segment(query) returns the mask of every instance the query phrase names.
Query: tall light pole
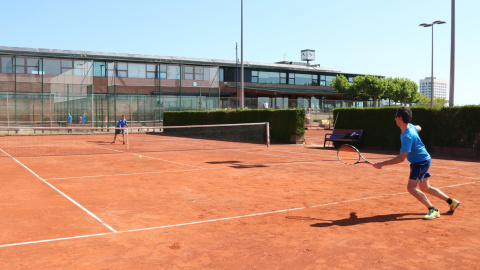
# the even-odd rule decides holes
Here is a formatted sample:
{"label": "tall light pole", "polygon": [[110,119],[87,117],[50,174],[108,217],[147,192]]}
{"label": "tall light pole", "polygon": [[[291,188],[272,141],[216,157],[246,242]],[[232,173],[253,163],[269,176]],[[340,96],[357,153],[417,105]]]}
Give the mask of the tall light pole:
{"label": "tall light pole", "polygon": [[449,100],[449,106],[452,107],[454,106],[454,84],[455,64],[455,0],[452,0],[451,19],[452,20],[451,27],[451,47],[450,68],[450,81]]}
{"label": "tall light pole", "polygon": [[433,26],[436,24],[444,24],[447,22],[437,20],[430,24],[423,23],[418,26],[427,27],[432,27],[432,58],[431,63],[432,61],[431,68],[431,107],[433,107],[434,93],[434,86],[433,67],[433,58],[434,60],[433,53],[433,40],[434,42],[433,35]]}
{"label": "tall light pole", "polygon": [[239,107],[239,101],[238,84],[238,43],[236,43],[236,62],[235,75],[236,91],[237,102],[236,103],[236,109],[240,108]]}
{"label": "tall light pole", "polygon": [[100,69],[101,85],[100,93],[101,103],[101,116],[102,126],[103,128],[104,120],[104,106],[103,89],[103,81],[104,71],[105,65],[100,65]]}
{"label": "tall light pole", "polygon": [[243,52],[244,47],[243,42],[243,0],[241,0],[241,91],[240,95],[241,97],[240,108],[243,109],[245,108],[245,104],[244,83],[244,71]]}

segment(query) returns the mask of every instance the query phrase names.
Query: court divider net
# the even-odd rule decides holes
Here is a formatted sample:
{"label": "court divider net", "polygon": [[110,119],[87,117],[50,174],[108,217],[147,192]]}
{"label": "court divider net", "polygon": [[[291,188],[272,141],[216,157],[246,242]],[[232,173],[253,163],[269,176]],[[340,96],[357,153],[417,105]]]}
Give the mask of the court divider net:
{"label": "court divider net", "polygon": [[79,125],[64,127],[4,126],[0,126],[0,157],[66,156],[77,155],[93,155],[126,153],[139,154],[151,152],[221,149],[231,148],[256,147],[263,145],[269,146],[269,123],[257,123],[228,124],[216,125],[168,126],[144,126],[138,123],[132,123],[123,129],[118,129],[119,133],[115,136],[117,128],[113,127],[105,127],[101,128]]}

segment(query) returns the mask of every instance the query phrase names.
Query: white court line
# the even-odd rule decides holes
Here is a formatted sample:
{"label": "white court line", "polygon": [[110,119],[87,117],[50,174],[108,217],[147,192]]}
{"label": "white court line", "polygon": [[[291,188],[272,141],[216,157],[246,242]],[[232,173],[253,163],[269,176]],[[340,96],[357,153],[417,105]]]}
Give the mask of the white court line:
{"label": "white court line", "polygon": [[[185,172],[204,170],[212,170],[229,169],[233,168],[230,166],[224,166],[226,167],[207,168],[197,167],[200,169],[181,170],[169,171],[147,172],[135,173],[123,174],[101,175],[80,176],[76,177],[72,177],[52,178],[45,179],[46,181],[55,180],[79,179],[84,178],[95,178],[117,176],[125,176],[138,175],[155,174]],[[304,164],[322,162],[332,163],[337,164],[341,166],[346,166],[340,163],[336,160],[307,160],[305,161],[290,162],[268,163],[263,165],[268,166],[279,166],[300,164]],[[463,178],[479,179],[477,177],[465,176],[458,177],[458,175],[451,175],[447,174],[435,173],[433,177],[440,176]],[[383,167],[382,170],[405,171],[409,171],[409,169],[404,169],[392,167]],[[238,151],[243,152],[255,154],[268,155],[282,157],[288,157],[288,156],[269,154],[254,152]],[[354,166],[361,167],[367,167],[371,168],[371,165],[362,164],[358,164]],[[333,157],[328,155],[319,155],[322,156]],[[237,151],[236,149],[232,151]],[[302,157],[298,159],[303,159]]]}
{"label": "white court line", "polygon": [[[142,155],[142,157],[147,158],[153,159],[156,160],[163,161],[180,165],[192,167],[200,169],[205,169],[205,168],[192,165],[189,164],[176,162],[162,159],[149,156]],[[124,151],[113,149],[102,147],[98,147],[100,148],[108,150],[116,151],[117,152],[129,154],[139,156],[139,154],[137,153],[126,152]]]}
{"label": "white court line", "polygon": [[107,224],[94,214],[81,205],[77,202],[61,191],[51,184],[49,183],[25,165],[15,158],[0,148],[0,152],[1,151],[27,170],[44,183],[46,184],[63,196],[71,202],[87,213],[92,217],[102,224],[111,231],[113,232],[117,232],[117,231]]}
{"label": "white court line", "polygon": [[[408,194],[408,192],[401,192],[388,195],[375,196],[341,201],[309,206],[279,210],[276,210],[258,213],[242,215],[230,217],[199,221],[168,225],[136,229],[114,232],[98,234],[85,235],[69,237],[40,240],[35,241],[23,242],[8,244],[0,245],[0,248],[7,247],[41,243],[75,239],[101,236],[117,234],[130,233],[150,230],[154,230],[200,224],[245,218],[262,216],[280,213],[289,212],[314,208],[324,207],[329,206],[365,200],[370,200],[383,198],[401,195]],[[462,185],[467,185],[480,183],[480,181],[473,182],[455,185],[440,187],[445,188],[454,187]]]}
{"label": "white court line", "polygon": [[140,175],[153,174],[169,173],[186,172],[195,171],[206,170],[210,170],[208,169],[203,169],[199,168],[201,169],[178,170],[172,171],[168,171],[148,172],[134,173],[122,174],[102,175],[79,176],[71,177],[53,178],[49,178],[45,179],[46,181],[55,180],[77,179],[86,178],[94,178],[105,177],[124,176]]}

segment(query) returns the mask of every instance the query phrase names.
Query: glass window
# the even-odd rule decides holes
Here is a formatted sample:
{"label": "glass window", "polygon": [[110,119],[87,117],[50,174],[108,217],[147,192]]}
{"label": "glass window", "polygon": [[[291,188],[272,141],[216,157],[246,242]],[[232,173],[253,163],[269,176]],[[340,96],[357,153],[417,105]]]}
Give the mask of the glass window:
{"label": "glass window", "polygon": [[166,78],[169,79],[173,79],[177,80],[180,79],[180,66],[174,65],[168,65],[167,68],[167,74]]}
{"label": "glass window", "polygon": [[117,76],[120,78],[126,78],[127,76],[127,71],[123,71],[119,70],[117,72]]}
{"label": "glass window", "polygon": [[79,76],[83,76],[85,71],[88,69],[89,65],[84,61],[75,61],[73,62],[74,66],[74,75]]}
{"label": "glass window", "polygon": [[21,57],[17,57],[16,60],[16,65],[19,66],[24,66],[25,64],[25,58]]}
{"label": "glass window", "polygon": [[27,66],[37,66],[38,68],[39,63],[39,59],[35,58],[27,58]]}
{"label": "glass window", "polygon": [[204,73],[203,75],[204,68],[202,67],[195,67],[195,80],[203,80],[204,78]]}
{"label": "glass window", "polygon": [[26,73],[29,74],[37,74],[37,75],[42,73],[41,70],[41,60],[38,58],[26,58]]}
{"label": "glass window", "polygon": [[107,77],[114,77],[115,63],[111,62],[110,63],[106,63]]}
{"label": "glass window", "polygon": [[128,68],[128,64],[126,63],[119,62],[121,63],[117,63],[117,69],[120,70],[127,70]]}
{"label": "glass window", "polygon": [[120,62],[121,63],[117,63],[116,68],[117,66],[116,74],[117,72],[117,77],[121,77],[123,78],[128,77],[128,71],[127,73],[128,67],[128,63],[124,63]]}
{"label": "glass window", "polygon": [[144,64],[140,64],[128,63],[128,77],[133,78],[146,78],[146,65]]}
{"label": "glass window", "polygon": [[60,60],[54,59],[44,59],[44,71],[46,75],[59,75],[61,72]]}
{"label": "glass window", "polygon": [[105,62],[94,62],[93,65],[93,76],[98,77],[104,77],[105,75]]}
{"label": "glass window", "polygon": [[25,73],[25,66],[16,66],[16,71],[17,75],[19,73]]}
{"label": "glass window", "polygon": [[71,68],[73,67],[72,64],[73,63],[72,60],[61,60],[61,67],[64,68]]}
{"label": "glass window", "polygon": [[166,79],[167,77],[167,66],[165,65],[160,65],[160,79]]}
{"label": "glass window", "polygon": [[0,58],[1,64],[1,73],[12,73],[13,69],[13,57],[2,57]]}
{"label": "glass window", "polygon": [[15,60],[16,67],[15,70],[16,73],[25,73],[25,58],[19,57],[18,56]]}
{"label": "glass window", "polygon": [[185,66],[184,68],[184,72],[187,73],[193,73],[193,67],[191,66]]}
{"label": "glass window", "polygon": [[[210,80],[210,68],[203,68],[203,80],[208,81]],[[213,71],[213,67],[212,70]],[[213,72],[211,73],[213,74]]]}
{"label": "glass window", "polygon": [[156,78],[155,73],[156,72],[147,72],[146,74],[147,78],[152,79],[152,78]]}
{"label": "glass window", "polygon": [[257,71],[252,71],[251,74],[252,74],[251,77],[251,82],[254,83],[258,83],[259,81],[259,72]]}
{"label": "glass window", "polygon": [[312,85],[313,80],[312,75],[313,74],[303,74],[295,73],[295,85]]}
{"label": "glass window", "polygon": [[183,79],[188,80],[193,80],[194,78],[194,70],[193,66],[184,66],[183,69],[184,73],[183,75]]}
{"label": "glass window", "polygon": [[147,71],[155,72],[156,70],[157,65],[155,64],[147,64]]}
{"label": "glass window", "polygon": [[271,72],[259,71],[258,74],[258,81],[259,83],[278,84],[280,83],[280,73],[278,72]]}
{"label": "glass window", "polygon": [[330,86],[330,83],[334,80],[336,76],[326,76],[326,85],[329,86]]}

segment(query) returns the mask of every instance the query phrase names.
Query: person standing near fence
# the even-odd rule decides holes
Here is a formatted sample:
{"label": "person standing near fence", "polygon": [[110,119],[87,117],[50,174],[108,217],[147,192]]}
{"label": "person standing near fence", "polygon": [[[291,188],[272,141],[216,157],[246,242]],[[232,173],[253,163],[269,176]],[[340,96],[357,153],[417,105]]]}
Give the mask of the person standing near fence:
{"label": "person standing near fence", "polygon": [[82,124],[86,124],[87,122],[86,117],[86,113],[84,113],[84,115],[82,117]]}
{"label": "person standing near fence", "polygon": [[70,113],[68,113],[67,124],[68,126],[68,124],[72,124],[72,117]]}
{"label": "person standing near fence", "polygon": [[122,115],[122,116],[121,120],[120,118],[116,126],[114,138],[113,142],[110,144],[115,144],[117,135],[121,133],[122,133],[123,143],[124,145],[125,143],[125,132],[124,128],[125,126],[128,127],[127,122],[126,118],[125,120],[125,115]]}

